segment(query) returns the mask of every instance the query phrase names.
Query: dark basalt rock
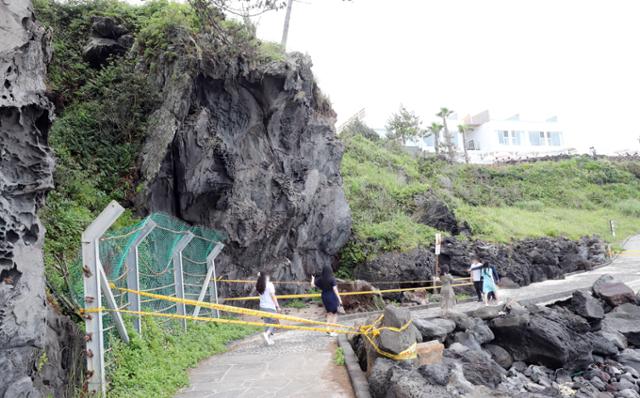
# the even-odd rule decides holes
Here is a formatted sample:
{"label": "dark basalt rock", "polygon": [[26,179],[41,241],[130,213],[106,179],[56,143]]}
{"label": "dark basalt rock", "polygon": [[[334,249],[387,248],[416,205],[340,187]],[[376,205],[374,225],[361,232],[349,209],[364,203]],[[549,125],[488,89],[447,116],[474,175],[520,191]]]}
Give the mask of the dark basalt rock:
{"label": "dark basalt rock", "polygon": [[[604,242],[598,238],[584,238],[574,241],[563,238],[542,238],[521,240],[508,245],[469,240],[460,240],[453,237],[445,237],[443,241],[440,258],[441,271],[450,273],[457,276],[468,276],[467,270],[474,254],[480,256],[483,262],[496,266],[497,270],[504,281],[501,285],[509,287],[524,286],[534,282],[561,278],[567,273],[586,270],[605,261],[606,255]],[[386,253],[355,268],[354,273],[357,278],[368,280],[396,281],[401,280],[426,280],[434,276],[435,256],[432,249],[419,248],[405,253]]]}
{"label": "dark basalt rock", "polygon": [[484,385],[488,387],[495,388],[502,380],[502,376],[506,375],[506,371],[497,363],[486,352],[468,349],[463,351],[459,350],[454,351],[447,349],[444,354],[446,358],[457,361],[462,364],[463,372],[466,379],[470,382],[477,385]]}
{"label": "dark basalt rock", "polygon": [[628,344],[638,347],[640,347],[640,306],[628,303],[626,303],[617,307],[611,312],[607,314],[602,322],[602,329],[604,332],[615,333],[620,333],[625,336]]}
{"label": "dark basalt rock", "polygon": [[[69,379],[67,366],[76,366],[72,348],[65,351],[66,344],[73,345],[73,339],[67,336],[77,334],[74,324],[54,321],[57,316],[46,304],[43,252],[44,229],[38,218],[38,211],[43,205],[46,192],[53,187],[52,173],[54,164],[48,144],[48,134],[54,108],[45,95],[46,64],[50,59],[49,35],[35,20],[31,1],[0,2],[0,32],[0,128],[0,258],[0,397],[14,397],[63,396],[75,388],[74,380]],[[37,361],[46,353],[52,362],[41,368],[37,367]]]}
{"label": "dark basalt rock", "polygon": [[612,276],[608,275],[602,275],[594,284],[592,288],[594,296],[601,298],[611,307],[615,307],[622,304],[629,303],[636,304],[636,296],[632,289],[623,283],[614,280]]}
{"label": "dark basalt rock", "polygon": [[357,278],[367,280],[385,281],[412,280],[429,280],[434,275],[435,263],[435,256],[429,251],[422,248],[418,248],[410,251],[401,253],[395,252],[385,253],[374,259],[358,266],[354,269],[354,274]]}
{"label": "dark basalt rock", "polygon": [[501,347],[497,345],[492,344],[488,344],[483,347],[491,356],[493,360],[505,369],[509,369],[513,364],[513,360],[511,356],[508,351]]}
{"label": "dark basalt rock", "polygon": [[99,67],[105,64],[110,57],[121,56],[132,46],[134,39],[124,27],[120,25],[111,17],[94,16],[92,19],[91,33],[83,52],[86,60],[94,67]]}
{"label": "dark basalt rock", "polygon": [[454,321],[448,319],[436,318],[430,319],[415,319],[413,323],[422,335],[424,341],[428,341],[436,339],[442,341],[446,338],[446,336],[456,328],[456,325]]}
{"label": "dark basalt rock", "polygon": [[571,303],[572,310],[577,314],[592,322],[597,322],[603,319],[605,314],[602,306],[600,302],[592,297],[591,295],[582,291],[575,291],[572,296]]}
{"label": "dark basalt rock", "polygon": [[528,322],[505,322],[503,318],[497,318],[491,321],[491,327],[495,335],[494,343],[506,349],[515,360],[521,360],[530,363],[540,363],[551,368],[557,368],[564,367],[570,369],[578,368],[592,362],[592,346],[587,334],[590,329],[589,324],[582,318],[562,309],[554,310],[542,308],[534,312],[530,313]]}
{"label": "dark basalt rock", "polygon": [[[151,116],[146,140],[143,145],[140,174],[143,188],[137,200],[139,206],[147,211],[164,211],[189,222],[220,230],[228,236],[225,248],[215,262],[219,273],[233,277],[246,277],[263,268],[277,280],[304,280],[326,265],[337,266],[337,254],[351,235],[351,217],[342,186],[342,179],[339,171],[343,148],[335,133],[335,114],[317,86],[311,71],[311,59],[301,54],[288,54],[286,60],[253,67],[239,61],[209,65],[213,60],[196,62],[185,56],[158,68],[158,74],[152,77],[165,101]],[[241,294],[247,291],[226,291],[225,294]],[[290,292],[303,289],[292,286]],[[241,285],[227,289],[243,289]]]}
{"label": "dark basalt rock", "polygon": [[426,195],[417,197],[415,201],[417,209],[416,216],[418,222],[428,225],[442,231],[446,231],[454,235],[462,233],[470,235],[472,230],[466,222],[459,223],[453,211],[441,200],[432,192],[428,192]]}

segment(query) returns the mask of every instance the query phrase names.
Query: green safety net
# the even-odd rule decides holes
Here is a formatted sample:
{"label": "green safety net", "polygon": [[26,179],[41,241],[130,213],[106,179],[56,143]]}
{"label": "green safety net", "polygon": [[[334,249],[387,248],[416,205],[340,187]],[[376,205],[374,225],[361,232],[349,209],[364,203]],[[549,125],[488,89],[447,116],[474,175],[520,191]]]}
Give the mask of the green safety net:
{"label": "green safety net", "polygon": [[[127,259],[140,235],[147,231],[146,227],[152,220],[155,226],[151,231],[138,245],[138,263],[140,290],[162,295],[176,297],[173,259],[178,244],[190,231],[194,236],[182,252],[183,280],[185,298],[197,300],[203,287],[208,269],[207,258],[218,242],[224,242],[226,235],[213,229],[189,225],[183,221],[163,213],[154,213],[133,225],[109,231],[101,238],[99,246],[100,260],[108,279],[118,287],[127,287],[127,278],[128,268]],[[143,296],[141,300],[141,307],[143,311],[170,313],[177,313],[176,303],[148,298]],[[119,339],[110,313],[106,312],[103,316],[103,325],[105,332],[105,347],[110,350],[115,339]],[[84,306],[82,274],[79,264],[75,268],[77,275],[71,275],[73,282],[73,293],[79,305]],[[129,307],[128,293],[112,289],[115,300],[119,308],[124,309]],[[177,322],[158,317],[155,322],[168,329],[177,328]],[[214,297],[213,287],[211,283],[207,287],[203,301],[212,301]],[[200,309],[200,316],[215,316],[215,310],[204,308]],[[186,314],[193,314],[193,306],[186,306]],[[106,305],[103,292],[103,307]]]}

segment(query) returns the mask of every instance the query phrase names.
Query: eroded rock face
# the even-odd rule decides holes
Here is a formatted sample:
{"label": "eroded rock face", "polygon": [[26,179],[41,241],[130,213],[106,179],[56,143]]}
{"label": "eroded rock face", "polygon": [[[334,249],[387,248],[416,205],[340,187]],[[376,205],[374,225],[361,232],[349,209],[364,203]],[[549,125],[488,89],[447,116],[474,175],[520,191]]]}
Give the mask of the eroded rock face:
{"label": "eroded rock face", "polygon": [[342,179],[339,171],[343,148],[334,131],[335,114],[315,83],[309,57],[292,53],[286,61],[270,63],[249,72],[234,72],[243,65],[210,67],[176,67],[157,79],[166,100],[151,118],[148,136],[143,148],[141,175],[145,189],[140,198],[140,205],[149,211],[165,211],[191,223],[208,226],[222,231],[228,235],[227,245],[216,261],[218,273],[231,276],[252,276],[260,269],[268,270],[276,280],[304,280],[324,266],[337,264],[337,254],[349,237],[351,230],[350,212],[342,187]]}
{"label": "eroded rock face", "polygon": [[43,203],[45,194],[53,185],[52,174],[53,162],[47,142],[47,137],[52,115],[52,106],[45,96],[46,63],[50,57],[47,33],[36,23],[30,1],[0,2],[0,30],[2,34],[0,41],[0,339],[0,397],[17,396],[12,394],[19,393],[23,396],[40,396],[34,384],[36,364],[44,349],[46,322],[45,284],[42,246],[45,232],[36,214]]}

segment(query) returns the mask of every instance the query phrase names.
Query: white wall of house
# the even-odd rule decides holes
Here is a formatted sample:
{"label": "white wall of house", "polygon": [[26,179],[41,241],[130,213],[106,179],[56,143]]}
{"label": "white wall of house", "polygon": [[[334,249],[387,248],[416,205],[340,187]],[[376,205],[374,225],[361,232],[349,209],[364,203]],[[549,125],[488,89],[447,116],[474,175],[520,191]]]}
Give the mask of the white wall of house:
{"label": "white wall of house", "polygon": [[[467,147],[472,161],[478,163],[486,163],[509,158],[513,159],[540,156],[570,152],[574,148],[566,142],[563,125],[554,118],[544,121],[532,121],[522,120],[517,116],[504,120],[491,120],[487,111],[477,115],[459,120],[455,119],[448,120],[448,125],[461,159],[463,148],[462,136],[458,131],[458,125],[465,122],[469,128],[467,135]],[[427,152],[435,152],[433,136],[411,140],[407,142],[407,146],[416,147]],[[444,143],[444,132],[440,133],[440,142]]]}

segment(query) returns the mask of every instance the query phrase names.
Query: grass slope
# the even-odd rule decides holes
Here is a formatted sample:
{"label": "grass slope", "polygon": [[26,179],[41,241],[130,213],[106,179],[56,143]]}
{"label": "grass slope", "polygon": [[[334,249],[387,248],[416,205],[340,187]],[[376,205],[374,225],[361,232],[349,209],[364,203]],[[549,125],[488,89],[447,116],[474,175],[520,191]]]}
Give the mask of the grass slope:
{"label": "grass slope", "polygon": [[[368,139],[360,134],[350,134],[348,129],[342,136],[345,146],[342,170],[345,191],[352,210],[354,236],[342,253],[343,272],[348,275],[348,270],[361,261],[391,250],[407,250],[433,241],[434,229],[417,222],[415,198],[430,189],[454,210],[459,220],[465,220],[471,225],[475,238],[498,242],[506,242],[518,238],[548,236],[563,236],[574,239],[587,235],[597,234],[617,246],[626,237],[640,231],[640,161],[627,161],[595,160],[587,156],[558,161],[549,161],[511,165],[474,165],[452,164],[433,158],[415,158],[388,142]],[[615,220],[617,227],[616,239],[609,232],[609,220]]]}

